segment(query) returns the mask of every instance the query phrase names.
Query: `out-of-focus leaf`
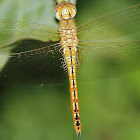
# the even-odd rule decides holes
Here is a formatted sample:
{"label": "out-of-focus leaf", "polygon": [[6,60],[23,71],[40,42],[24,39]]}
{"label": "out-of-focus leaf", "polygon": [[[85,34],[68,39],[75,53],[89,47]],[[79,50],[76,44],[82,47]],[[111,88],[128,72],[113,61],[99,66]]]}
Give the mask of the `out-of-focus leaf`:
{"label": "out-of-focus leaf", "polygon": [[[58,25],[54,16],[54,13],[55,1],[48,1],[44,0],[40,1],[26,0],[18,0],[10,1],[12,0],[9,0],[5,1],[1,1],[0,4],[0,57],[1,55],[0,62],[1,66],[0,68],[1,70],[9,58],[7,55],[3,55],[6,53],[6,54],[10,53],[13,49],[17,47],[18,46],[12,45],[8,45],[15,42],[19,40],[28,39],[32,39],[41,40],[47,42],[51,40],[52,41],[58,41],[59,37],[57,27]],[[45,25],[40,25],[43,24]]]}

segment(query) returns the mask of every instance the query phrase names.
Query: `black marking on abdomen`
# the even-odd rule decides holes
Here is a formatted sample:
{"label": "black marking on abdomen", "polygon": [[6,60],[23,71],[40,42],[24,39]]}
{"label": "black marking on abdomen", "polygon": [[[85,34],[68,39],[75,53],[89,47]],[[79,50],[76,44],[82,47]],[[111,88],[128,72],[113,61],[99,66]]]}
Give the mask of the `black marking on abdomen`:
{"label": "black marking on abdomen", "polygon": [[72,75],[74,73],[73,69],[73,65],[72,68]]}
{"label": "black marking on abdomen", "polygon": [[79,126],[80,126],[80,122],[78,121],[76,121],[76,125]]}
{"label": "black marking on abdomen", "polygon": [[75,119],[78,120],[79,120],[79,117],[77,113],[76,112],[76,116]]}
{"label": "black marking on abdomen", "polygon": [[78,110],[77,109],[77,105],[75,101],[75,110],[73,111],[77,112]]}
{"label": "black marking on abdomen", "polygon": [[74,91],[74,96],[76,99],[75,89]]}
{"label": "black marking on abdomen", "polygon": [[73,80],[73,85],[75,85],[74,78]]}

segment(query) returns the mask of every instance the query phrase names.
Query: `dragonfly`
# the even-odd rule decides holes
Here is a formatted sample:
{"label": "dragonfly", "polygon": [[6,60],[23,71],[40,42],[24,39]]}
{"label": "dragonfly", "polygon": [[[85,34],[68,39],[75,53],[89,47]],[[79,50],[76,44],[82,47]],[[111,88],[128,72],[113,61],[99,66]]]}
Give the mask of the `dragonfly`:
{"label": "dragonfly", "polygon": [[[12,76],[24,71],[27,76],[22,77],[22,82],[29,84],[37,84],[40,79],[39,85],[47,84],[48,81],[54,81],[51,79],[55,79],[63,83],[68,76],[69,80],[69,84],[70,92],[71,104],[74,126],[77,135],[77,139],[81,140],[81,122],[80,118],[79,105],[77,80],[94,80],[100,76],[104,78],[107,75],[102,75],[102,67],[110,65],[110,71],[108,77],[120,74],[116,69],[118,65],[113,63],[114,61],[118,60],[122,65],[124,71],[123,72],[135,69],[137,67],[139,67],[140,53],[140,40],[127,41],[127,36],[137,33],[140,29],[139,22],[140,24],[140,4],[109,14],[100,17],[89,21],[78,27],[73,19],[77,13],[76,7],[72,2],[61,1],[61,3],[57,4],[54,10],[56,19],[60,20],[59,21],[59,28],[57,29],[50,27],[50,26],[33,23],[14,21],[0,20],[0,62],[1,66],[0,67],[1,71],[0,76],[1,80],[0,83],[4,83],[5,80],[9,81],[9,69],[14,69],[14,75],[12,72]],[[27,78],[31,75],[31,82],[27,82]],[[19,79],[14,78],[14,82],[17,84],[19,81]],[[83,71],[79,74],[76,74],[78,70]],[[61,75],[65,71],[66,77]],[[11,64],[7,65],[7,62],[14,62]],[[109,59],[112,61],[107,62],[105,61]],[[35,65],[31,64],[34,60]],[[94,70],[97,65],[97,71]],[[9,54],[9,50],[11,51]],[[29,65],[31,66],[29,69]]]}

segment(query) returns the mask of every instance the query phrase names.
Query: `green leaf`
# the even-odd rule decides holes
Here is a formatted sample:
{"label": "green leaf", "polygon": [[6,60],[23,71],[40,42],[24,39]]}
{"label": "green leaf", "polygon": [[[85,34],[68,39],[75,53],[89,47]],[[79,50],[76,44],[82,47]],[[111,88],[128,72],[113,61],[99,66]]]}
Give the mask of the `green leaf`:
{"label": "green leaf", "polygon": [[[34,39],[44,41],[46,42],[51,40],[52,41],[59,41],[59,37],[57,28],[58,24],[54,16],[54,12],[55,2],[53,1],[48,1],[44,0],[42,1],[22,0],[9,1],[1,1],[0,4],[0,64],[2,64],[0,67],[1,70],[9,58],[8,55],[4,55],[5,53],[7,54],[11,52],[17,46],[13,45],[9,45],[19,40],[30,39]],[[27,22],[32,22],[32,25],[31,23]],[[45,24],[43,25],[40,24]]]}

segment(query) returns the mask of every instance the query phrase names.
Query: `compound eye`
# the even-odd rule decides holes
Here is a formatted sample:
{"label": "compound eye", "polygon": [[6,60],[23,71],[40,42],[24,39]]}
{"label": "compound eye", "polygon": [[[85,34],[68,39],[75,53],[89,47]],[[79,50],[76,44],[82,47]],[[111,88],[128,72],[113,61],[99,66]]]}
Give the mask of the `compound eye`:
{"label": "compound eye", "polygon": [[75,5],[74,4],[69,2],[65,2],[65,5],[69,7],[71,16],[73,18],[76,14],[77,11]]}
{"label": "compound eye", "polygon": [[55,10],[55,16],[59,21],[61,17],[61,12],[60,14],[61,9],[64,5],[64,3],[59,3],[61,4],[56,5],[54,12]]}
{"label": "compound eye", "polygon": [[68,6],[73,8],[76,9],[75,5],[72,3],[68,2],[64,3]]}
{"label": "compound eye", "polygon": [[56,12],[63,7],[63,5],[65,4],[61,3],[57,5],[56,4],[55,11]]}

